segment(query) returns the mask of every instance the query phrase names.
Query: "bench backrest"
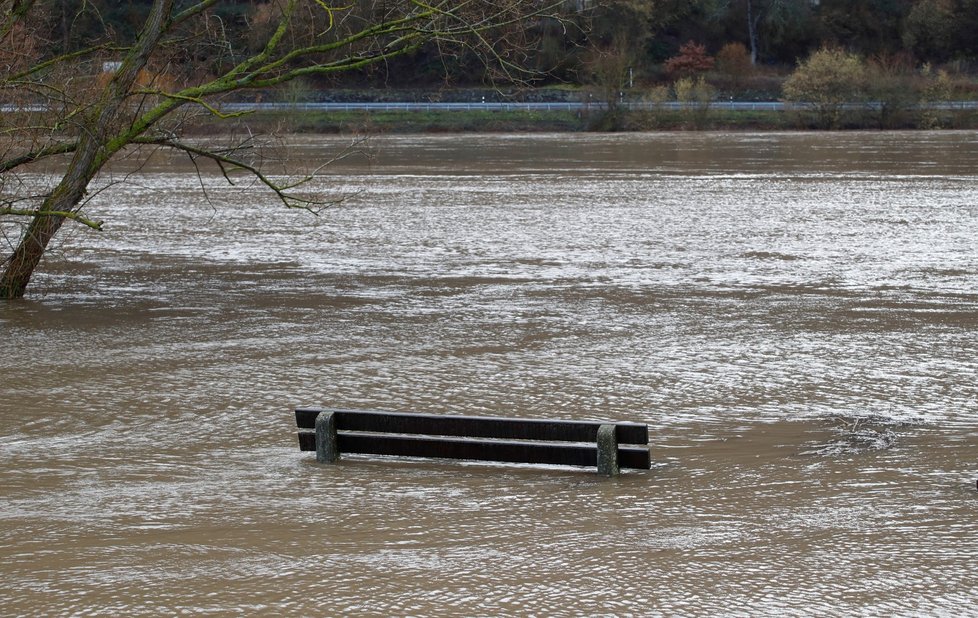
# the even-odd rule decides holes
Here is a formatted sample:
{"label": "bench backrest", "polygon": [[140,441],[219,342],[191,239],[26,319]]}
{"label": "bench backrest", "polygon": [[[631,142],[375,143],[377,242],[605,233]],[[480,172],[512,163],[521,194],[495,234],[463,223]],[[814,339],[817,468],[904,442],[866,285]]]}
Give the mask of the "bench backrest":
{"label": "bench backrest", "polygon": [[[592,421],[548,420],[493,417],[460,416],[336,409],[326,409],[334,415],[339,452],[513,462],[595,466],[597,459],[596,442],[600,426],[610,424]],[[651,465],[647,425],[634,423],[612,423],[618,444],[618,464],[620,468],[649,469]],[[322,408],[296,408],[295,413],[301,451],[316,451],[315,425]]]}

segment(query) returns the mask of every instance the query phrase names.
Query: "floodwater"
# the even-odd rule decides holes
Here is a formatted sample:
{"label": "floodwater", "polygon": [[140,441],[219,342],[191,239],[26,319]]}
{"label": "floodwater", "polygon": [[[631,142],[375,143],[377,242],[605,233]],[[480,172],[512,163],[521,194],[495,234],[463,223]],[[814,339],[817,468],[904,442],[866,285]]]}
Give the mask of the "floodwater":
{"label": "floodwater", "polygon": [[[307,187],[310,196],[345,199],[318,216],[287,210],[243,176],[231,188],[212,168],[156,153],[141,170],[117,168],[93,194],[88,213],[107,222],[102,234],[72,228],[45,264],[27,300],[0,305],[0,614],[14,616],[302,615],[341,616],[978,616],[978,135],[967,133],[704,134],[378,137],[318,174]],[[552,418],[631,420],[650,424],[654,468],[607,480],[582,469],[351,457],[332,467],[297,449],[291,409],[302,405]],[[341,138],[294,138],[290,148],[267,153],[313,169],[349,143]]]}

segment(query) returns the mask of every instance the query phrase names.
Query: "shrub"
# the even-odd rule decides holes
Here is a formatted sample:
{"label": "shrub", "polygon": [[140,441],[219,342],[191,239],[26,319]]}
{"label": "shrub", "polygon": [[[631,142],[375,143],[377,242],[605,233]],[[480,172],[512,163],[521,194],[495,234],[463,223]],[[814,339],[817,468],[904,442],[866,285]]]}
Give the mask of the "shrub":
{"label": "shrub", "polygon": [[669,87],[663,84],[660,84],[650,89],[645,98],[652,103],[655,108],[661,108],[664,104],[670,100],[671,93]]}
{"label": "shrub", "polygon": [[753,66],[751,62],[750,55],[748,51],[744,45],[740,43],[728,43],[721,48],[716,57],[716,67],[721,73],[730,78],[736,83],[742,83],[753,71]]}
{"label": "shrub", "polygon": [[866,79],[865,88],[867,97],[871,103],[870,110],[880,129],[902,128],[911,125],[910,111],[915,107],[919,99],[914,68],[912,60],[907,54],[898,54],[892,55],[880,54],[871,58],[866,67]]}
{"label": "shrub", "polygon": [[681,46],[678,55],[668,59],[665,63],[666,70],[670,75],[682,77],[689,76],[708,71],[712,69],[714,65],[714,59],[706,53],[706,49],[704,45],[698,44],[691,40]]}
{"label": "shrub", "polygon": [[858,56],[839,49],[824,48],[815,52],[801,64],[784,82],[783,93],[787,101],[810,105],[816,116],[819,125],[825,128],[834,128],[838,126],[842,112],[847,104],[862,101],[865,96],[866,70],[862,59]]}
{"label": "shrub", "polygon": [[683,116],[692,121],[697,128],[702,127],[708,118],[710,105],[716,94],[715,88],[707,82],[704,76],[700,75],[695,79],[691,77],[684,77],[673,83],[677,101],[681,104]]}
{"label": "shrub", "polygon": [[936,129],[943,128],[946,124],[945,114],[941,111],[940,106],[949,103],[954,97],[954,81],[948,72],[942,68],[935,75],[929,65],[925,65],[923,73],[926,83],[922,96],[925,103],[920,120],[920,127],[926,129]]}

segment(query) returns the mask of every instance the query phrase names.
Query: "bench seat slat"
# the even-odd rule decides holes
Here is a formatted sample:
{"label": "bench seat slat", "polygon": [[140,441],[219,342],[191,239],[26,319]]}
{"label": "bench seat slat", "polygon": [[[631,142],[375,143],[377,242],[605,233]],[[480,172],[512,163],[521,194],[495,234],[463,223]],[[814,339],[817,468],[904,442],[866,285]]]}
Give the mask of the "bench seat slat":
{"label": "bench seat slat", "polygon": [[[462,416],[328,409],[335,414],[337,430],[388,433],[489,438],[512,440],[554,440],[572,442],[595,442],[601,422]],[[619,444],[648,444],[648,425],[631,423],[615,423],[616,434]],[[299,408],[295,410],[297,427],[305,429],[315,428],[315,419],[322,408]]]}
{"label": "bench seat slat", "polygon": [[[348,453],[475,460],[560,465],[595,466],[597,461],[597,449],[595,445],[556,443],[528,442],[505,440],[465,440],[431,436],[342,433],[337,434],[339,452]],[[651,465],[649,448],[635,447],[619,447],[619,467],[631,469],[649,469]],[[305,451],[315,451],[315,433],[311,431],[299,431],[300,450]]]}

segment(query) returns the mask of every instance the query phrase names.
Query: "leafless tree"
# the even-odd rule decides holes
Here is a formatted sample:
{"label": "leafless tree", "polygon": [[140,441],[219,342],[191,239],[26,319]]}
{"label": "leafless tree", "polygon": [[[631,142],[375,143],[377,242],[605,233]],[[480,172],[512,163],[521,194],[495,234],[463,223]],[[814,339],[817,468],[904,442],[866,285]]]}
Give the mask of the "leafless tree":
{"label": "leafless tree", "polygon": [[[97,6],[89,0],[0,0],[0,228],[10,249],[0,253],[0,299],[22,297],[47,248],[66,221],[99,230],[103,224],[85,212],[86,193],[110,160],[148,147],[169,148],[215,162],[223,171],[244,170],[254,175],[288,207],[314,209],[316,201],[264,174],[260,165],[237,148],[208,147],[181,138],[189,113],[205,113],[218,120],[233,116],[224,104],[227,97],[247,90],[268,90],[296,79],[341,74],[388,62],[427,47],[444,54],[475,53],[496,75],[519,75],[529,24],[556,6],[535,0],[256,0],[249,10],[246,36],[230,36],[219,10],[245,4],[237,0],[154,0],[135,34],[128,37],[107,27],[93,40],[55,41],[53,25],[84,17],[98,19]],[[55,183],[43,188],[24,182],[22,172],[40,168],[57,170]]]}

